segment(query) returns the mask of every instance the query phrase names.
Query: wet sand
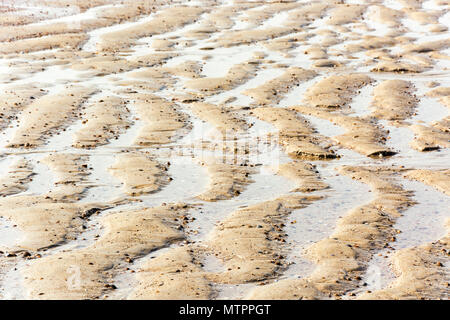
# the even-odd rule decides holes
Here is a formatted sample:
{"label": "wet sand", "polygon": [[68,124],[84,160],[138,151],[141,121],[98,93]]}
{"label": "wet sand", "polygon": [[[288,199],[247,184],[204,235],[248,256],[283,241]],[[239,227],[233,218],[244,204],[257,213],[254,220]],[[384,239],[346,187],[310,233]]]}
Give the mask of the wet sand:
{"label": "wet sand", "polygon": [[0,13],[0,299],[449,299],[450,161],[450,5],[440,0],[406,1],[371,0],[325,1],[156,0],[150,1],[81,0],[3,1]]}

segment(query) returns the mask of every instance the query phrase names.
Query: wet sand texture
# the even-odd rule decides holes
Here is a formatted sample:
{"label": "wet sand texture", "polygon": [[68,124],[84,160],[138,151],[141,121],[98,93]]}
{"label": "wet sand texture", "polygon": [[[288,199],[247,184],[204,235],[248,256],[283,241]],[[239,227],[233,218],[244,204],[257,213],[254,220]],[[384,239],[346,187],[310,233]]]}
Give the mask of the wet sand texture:
{"label": "wet sand texture", "polygon": [[449,1],[439,0],[296,1],[144,0],[32,0],[6,1],[0,9],[0,299],[449,299],[450,115],[450,76]]}

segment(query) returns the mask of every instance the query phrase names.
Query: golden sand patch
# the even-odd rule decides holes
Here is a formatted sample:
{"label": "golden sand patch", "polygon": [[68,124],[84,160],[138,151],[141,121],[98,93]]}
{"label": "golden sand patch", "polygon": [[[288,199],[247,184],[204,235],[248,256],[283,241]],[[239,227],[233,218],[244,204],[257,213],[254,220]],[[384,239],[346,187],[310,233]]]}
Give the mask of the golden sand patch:
{"label": "golden sand patch", "polygon": [[164,172],[168,169],[158,162],[150,158],[148,155],[140,153],[131,153],[127,154],[123,154],[119,156],[115,164],[109,169],[112,175],[123,181],[124,186],[123,187],[126,194],[133,196],[155,192],[167,183],[167,174]]}
{"label": "golden sand patch", "polygon": [[[105,293],[111,290],[110,278],[109,274],[117,272],[117,268],[129,261],[171,243],[183,239],[183,233],[176,229],[180,225],[175,220],[187,210],[185,205],[170,205],[166,206],[133,211],[123,211],[105,216],[101,220],[106,229],[104,234],[93,244],[83,249],[58,253],[35,261],[23,271],[25,279],[25,285],[30,289],[30,296],[42,299],[77,299],[98,298]],[[74,267],[78,268],[82,279],[77,287],[75,282],[71,288],[67,281]]]}

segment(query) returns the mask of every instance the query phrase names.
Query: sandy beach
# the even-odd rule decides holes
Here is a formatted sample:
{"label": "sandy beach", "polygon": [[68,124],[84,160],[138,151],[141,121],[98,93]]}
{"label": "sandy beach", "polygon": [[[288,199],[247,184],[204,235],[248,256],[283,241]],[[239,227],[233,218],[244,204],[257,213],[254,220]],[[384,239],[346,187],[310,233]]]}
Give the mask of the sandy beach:
{"label": "sandy beach", "polygon": [[259,299],[351,299],[450,299],[450,0],[136,0],[2,0],[0,10],[0,299]]}

